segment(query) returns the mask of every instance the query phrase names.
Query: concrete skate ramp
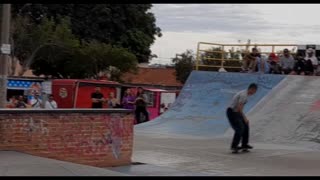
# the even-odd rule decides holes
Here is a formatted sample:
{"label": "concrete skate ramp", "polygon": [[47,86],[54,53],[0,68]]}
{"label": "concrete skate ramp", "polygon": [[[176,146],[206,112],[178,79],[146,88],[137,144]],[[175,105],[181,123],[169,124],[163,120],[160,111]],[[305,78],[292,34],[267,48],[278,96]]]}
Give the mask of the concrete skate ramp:
{"label": "concrete skate ramp", "polygon": [[224,73],[201,71],[193,71],[189,77],[179,96],[169,111],[168,111],[158,118],[152,121],[135,126],[135,131],[141,131],[145,133],[149,132],[161,134],[175,134],[195,136],[208,137],[223,135],[230,126],[226,118],[225,111],[235,93],[239,91],[247,88],[250,83],[256,83],[259,85],[259,89],[256,95],[250,98],[245,110],[246,113],[259,102],[264,96],[268,94],[270,90],[278,84],[286,76],[278,75],[264,75],[254,74],[232,73]]}
{"label": "concrete skate ramp", "polygon": [[252,141],[264,143],[302,145],[305,147],[320,149],[320,77],[298,76],[287,76],[281,83],[277,89],[272,90],[269,95],[264,98],[248,115],[248,117],[251,123],[251,133]]}

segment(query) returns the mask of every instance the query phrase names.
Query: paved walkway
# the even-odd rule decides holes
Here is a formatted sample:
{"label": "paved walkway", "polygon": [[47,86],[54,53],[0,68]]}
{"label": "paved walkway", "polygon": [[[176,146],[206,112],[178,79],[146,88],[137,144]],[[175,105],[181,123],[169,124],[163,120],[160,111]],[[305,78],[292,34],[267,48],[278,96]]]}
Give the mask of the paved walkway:
{"label": "paved walkway", "polygon": [[125,175],[125,174],[108,170],[107,169],[99,168],[71,163],[56,160],[34,156],[22,153],[11,151],[0,151],[0,176],[121,176]]}

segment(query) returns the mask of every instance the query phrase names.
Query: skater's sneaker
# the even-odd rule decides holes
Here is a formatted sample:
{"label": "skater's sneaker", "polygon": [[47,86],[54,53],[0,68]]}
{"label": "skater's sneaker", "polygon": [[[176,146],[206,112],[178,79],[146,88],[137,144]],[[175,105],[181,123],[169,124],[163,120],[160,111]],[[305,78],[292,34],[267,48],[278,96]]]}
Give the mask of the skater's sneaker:
{"label": "skater's sneaker", "polygon": [[240,149],[241,151],[242,148],[241,147],[237,147],[235,148],[231,148],[232,153],[238,153]]}
{"label": "skater's sneaker", "polygon": [[244,149],[253,149],[253,147],[249,145],[245,145],[240,148]]}
{"label": "skater's sneaker", "polygon": [[242,152],[251,152],[247,149],[242,149]]}

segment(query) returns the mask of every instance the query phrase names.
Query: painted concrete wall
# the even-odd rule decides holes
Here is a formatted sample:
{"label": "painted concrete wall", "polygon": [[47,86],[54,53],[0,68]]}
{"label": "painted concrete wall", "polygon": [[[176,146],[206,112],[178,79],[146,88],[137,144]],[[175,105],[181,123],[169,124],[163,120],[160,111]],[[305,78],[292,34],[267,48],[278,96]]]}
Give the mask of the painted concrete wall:
{"label": "painted concrete wall", "polygon": [[226,109],[229,105],[233,96],[239,91],[247,88],[250,83],[258,83],[259,88],[256,94],[250,98],[245,108],[246,113],[265,96],[269,93],[271,89],[284,79],[285,76],[279,75],[248,74],[240,73],[225,73],[201,71],[193,71],[189,77],[178,98],[169,110],[158,118],[150,122],[140,124],[135,127],[135,130],[142,130],[146,132],[155,132],[165,134],[171,133],[178,134],[183,134],[199,136],[206,136],[210,137],[214,136],[221,135],[230,127],[229,123],[226,117]]}

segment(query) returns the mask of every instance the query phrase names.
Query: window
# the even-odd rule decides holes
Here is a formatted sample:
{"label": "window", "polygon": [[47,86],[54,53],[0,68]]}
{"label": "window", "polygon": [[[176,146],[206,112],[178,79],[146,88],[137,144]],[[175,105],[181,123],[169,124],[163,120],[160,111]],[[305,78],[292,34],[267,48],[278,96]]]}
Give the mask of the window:
{"label": "window", "polygon": [[149,91],[145,91],[145,95],[146,93],[148,100],[147,98],[148,103],[148,107],[154,107],[154,103],[155,99],[154,96],[155,96],[154,92]]}

